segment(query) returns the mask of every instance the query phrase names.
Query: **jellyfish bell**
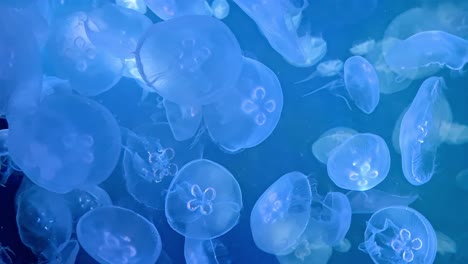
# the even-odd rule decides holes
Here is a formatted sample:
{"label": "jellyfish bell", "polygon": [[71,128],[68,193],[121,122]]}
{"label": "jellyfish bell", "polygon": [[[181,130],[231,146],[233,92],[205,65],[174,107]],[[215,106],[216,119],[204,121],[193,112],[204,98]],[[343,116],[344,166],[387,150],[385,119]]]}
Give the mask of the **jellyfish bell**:
{"label": "jellyfish bell", "polygon": [[374,39],[368,39],[370,40],[363,41],[355,44],[349,49],[350,53],[354,55],[363,56],[367,54],[372,50],[374,49],[376,43]]}
{"label": "jellyfish bell", "polygon": [[326,131],[322,134],[319,137],[312,145],[312,152],[317,159],[322,163],[326,164],[329,157],[335,148],[342,144],[346,140],[352,136],[359,133],[353,129],[345,127],[336,127]]}

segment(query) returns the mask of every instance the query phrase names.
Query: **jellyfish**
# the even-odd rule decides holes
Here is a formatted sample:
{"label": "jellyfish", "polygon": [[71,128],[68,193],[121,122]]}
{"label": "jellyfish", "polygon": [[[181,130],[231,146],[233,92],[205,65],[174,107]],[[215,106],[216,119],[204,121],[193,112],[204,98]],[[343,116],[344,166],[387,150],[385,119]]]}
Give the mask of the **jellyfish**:
{"label": "jellyfish", "polygon": [[[153,24],[140,40],[136,52],[136,60],[139,71],[146,84],[154,89],[164,98],[178,104],[187,105],[205,105],[216,101],[229,90],[233,87],[239,77],[242,67],[242,54],[237,39],[228,27],[220,20],[207,16],[184,16]],[[228,70],[224,65],[229,65]]]}
{"label": "jellyfish", "polygon": [[144,0],[117,0],[115,1],[116,5],[117,5],[130,9],[134,10],[140,13],[145,14],[147,10],[147,8],[146,4]]}
{"label": "jellyfish", "polygon": [[468,61],[468,41],[459,37],[443,31],[425,31],[415,34],[404,40],[399,41],[388,49],[385,55],[385,59],[387,64],[391,70],[406,78],[415,79],[427,76],[427,72],[437,72],[438,69],[445,67],[454,71],[462,71],[464,66]]}
{"label": "jellyfish", "polygon": [[52,264],[72,264],[76,263],[76,259],[80,248],[79,244],[77,240],[69,240],[68,242],[63,245],[62,246],[50,259],[45,259],[43,263]]}
{"label": "jellyfish", "polygon": [[79,189],[75,189],[65,194],[64,197],[72,214],[73,224],[74,228],[79,219],[87,212],[95,209],[99,207],[108,206],[112,206],[112,201],[107,192],[103,189],[96,185],[90,185]]}
{"label": "jellyfish", "polygon": [[100,263],[104,263],[108,264],[115,263],[155,263],[159,256],[162,246],[160,236],[156,227],[142,216],[130,210],[124,208],[112,206],[98,208],[90,211],[81,217],[77,225],[77,234],[78,240],[81,246],[92,258]]}
{"label": "jellyfish", "polygon": [[69,81],[65,80],[52,76],[44,76],[43,81],[43,83],[40,97],[41,101],[45,99],[46,97],[51,95],[54,94],[65,94],[67,95],[72,94],[72,89],[70,85]]}
{"label": "jellyfish", "polygon": [[222,19],[226,18],[229,14],[230,10],[230,6],[227,0],[213,0],[211,4],[211,11],[214,17],[215,17],[218,19]]}
{"label": "jellyfish", "polygon": [[315,71],[303,80],[295,83],[297,84],[302,83],[310,80],[316,77],[333,77],[340,74],[340,73],[343,69],[344,64],[341,60],[337,59],[332,59],[334,60],[327,60],[319,63],[316,67],[316,71]]}
{"label": "jellyfish", "polygon": [[458,188],[464,191],[468,191],[468,169],[462,169],[456,176],[456,181]]}
{"label": "jellyfish", "polygon": [[181,141],[187,140],[193,137],[196,133],[200,127],[202,120],[203,115],[202,108],[198,106],[186,105],[179,105],[164,99],[164,107],[166,111],[166,116],[171,129],[173,135],[176,140]]}
{"label": "jellyfish", "polygon": [[66,17],[61,23],[57,23],[52,29],[44,50],[44,54],[48,57],[46,66],[60,78],[69,81],[72,88],[79,93],[86,96],[95,96],[104,92],[110,89],[120,80],[123,69],[123,62],[121,58],[116,57],[106,48],[100,48],[94,45],[87,36],[85,25],[89,19],[88,15],[82,12],[76,12]]}
{"label": "jellyfish", "polygon": [[[112,4],[107,4],[102,7],[89,12],[85,25],[86,34],[93,45],[98,49],[107,50],[115,57],[123,59],[131,58],[136,49],[137,43],[141,37],[152,24],[151,20],[147,17],[139,12]],[[112,46],[108,44],[112,42]]]}
{"label": "jellyfish", "polygon": [[164,0],[144,0],[149,9],[154,12],[157,16],[163,20],[167,20],[181,17],[185,16],[196,15],[203,15],[208,16],[212,15],[210,6],[206,0],[174,0],[170,1]]}
{"label": "jellyfish", "polygon": [[397,207],[388,207],[380,210],[373,214],[367,223],[367,225],[364,236],[365,241],[359,245],[359,249],[368,253],[374,263],[433,263],[437,249],[437,242],[436,233],[427,219],[421,214],[415,210],[408,207]]}
{"label": "jellyfish", "polygon": [[123,159],[124,177],[127,190],[131,196],[148,207],[159,210],[164,210],[165,197],[168,189],[171,182],[184,164],[192,160],[201,156],[198,148],[190,148],[190,142],[180,142],[175,140],[167,123],[156,123],[154,124],[142,125],[136,128],[132,131],[128,131],[124,143],[124,154]]}
{"label": "jellyfish", "polygon": [[457,246],[456,242],[447,235],[439,231],[435,231],[436,236],[437,240],[437,253],[441,255],[451,254],[455,254],[457,251]]}
{"label": "jellyfish", "polygon": [[222,242],[216,239],[210,240],[201,240],[191,239],[185,238],[184,250],[184,254],[185,260],[187,264],[209,264],[230,263],[230,258],[227,249]]}
{"label": "jellyfish", "polygon": [[190,239],[207,240],[218,237],[226,233],[234,227],[238,222],[242,205],[242,199],[241,190],[238,183],[232,174],[226,169],[220,165],[209,160],[203,159],[197,159],[186,164],[181,168],[176,176],[172,181],[167,193],[165,204],[165,215],[170,226],[177,232]]}
{"label": "jellyfish", "polygon": [[297,67],[309,67],[317,63],[326,55],[327,49],[327,43],[320,34],[312,34],[307,25],[301,26],[303,11],[310,5],[308,0],[299,2],[295,1],[284,0],[274,1],[252,0],[233,0],[257,25],[272,47],[278,53],[290,64]]}
{"label": "jellyfish", "polygon": [[326,131],[322,134],[319,137],[312,145],[312,152],[316,159],[322,163],[326,164],[329,157],[335,148],[342,144],[344,141],[358,133],[358,132],[350,128],[344,127],[336,127]]}
{"label": "jellyfish", "polygon": [[397,120],[393,129],[392,136],[392,144],[395,151],[399,154],[401,154],[400,144],[399,143],[399,139],[401,124],[402,121],[404,116],[408,110],[409,108],[409,106],[407,106],[400,114]]}
{"label": "jellyfish", "polygon": [[[373,112],[379,103],[380,96],[379,79],[373,66],[364,58],[360,56],[352,56],[345,61],[343,74],[339,73],[340,78],[337,79],[315,90],[304,95],[307,96],[322,90],[327,89],[331,91],[342,88],[346,89],[347,94],[358,108],[364,113],[369,114]],[[343,99],[347,104],[350,109],[351,108],[345,96],[337,94],[337,96]]]}
{"label": "jellyfish", "polygon": [[457,145],[461,144],[465,144],[468,143],[468,126],[463,124],[456,123],[450,122],[444,122],[444,120],[441,124],[439,131],[441,138],[441,139],[444,143]]}
{"label": "jellyfish", "polygon": [[254,241],[257,247],[265,252],[276,255],[286,255],[294,251],[300,241],[299,239],[305,231],[310,219],[312,196],[311,187],[308,178],[303,174],[299,172],[291,172],[282,176],[269,187],[256,202],[250,217],[250,225]]}
{"label": "jellyfish", "polygon": [[354,135],[345,141],[332,152],[327,162],[327,169],[329,177],[338,187],[349,190],[365,191],[373,188],[385,179],[390,169],[390,152],[384,140],[377,135],[366,133]]}
{"label": "jellyfish", "polygon": [[47,191],[37,186],[33,185],[23,190],[16,198],[16,221],[21,241],[37,255],[40,255],[46,259],[52,259],[61,247],[70,240],[72,233],[72,216],[69,208],[64,199],[61,195]]}
{"label": "jellyfish", "polygon": [[442,122],[451,122],[452,117],[450,107],[444,95],[443,90],[446,89],[445,81],[440,77],[430,77],[423,82],[409,108],[402,119],[399,138],[401,153],[403,174],[408,181],[414,185],[420,185],[428,182],[436,171],[437,164],[436,161],[438,147],[441,143],[440,132],[440,127]]}
{"label": "jellyfish", "polygon": [[369,52],[375,48],[375,44],[376,44],[375,40],[371,39],[364,41],[353,45],[349,50],[351,54],[359,56],[364,56],[369,53]]}
{"label": "jellyfish", "polygon": [[339,253],[344,253],[349,252],[349,251],[351,248],[351,242],[347,239],[345,238],[340,241],[333,247],[334,251],[341,252]]}
{"label": "jellyfish", "polygon": [[384,208],[392,206],[408,206],[414,202],[419,198],[419,195],[415,193],[404,194],[400,194],[389,192],[382,191],[374,188],[366,191],[349,191],[346,195],[350,202],[353,214],[372,214]]}
{"label": "jellyfish", "polygon": [[115,119],[108,110],[96,102],[81,96],[73,95],[56,95],[49,96],[42,101],[36,112],[25,115],[21,119],[10,123],[7,145],[11,159],[25,174],[31,181],[44,188],[53,192],[64,193],[87,185],[98,184],[105,180],[111,173],[116,165],[120,155],[121,141],[119,127]]}
{"label": "jellyfish", "polygon": [[235,89],[218,102],[208,105],[203,108],[203,119],[208,132],[213,141],[218,144],[221,148],[229,153],[234,153],[242,149],[254,147],[261,143],[268,138],[275,128],[279,121],[283,107],[283,95],[280,83],[276,75],[268,67],[257,61],[245,57],[241,75],[238,81],[235,85]]}

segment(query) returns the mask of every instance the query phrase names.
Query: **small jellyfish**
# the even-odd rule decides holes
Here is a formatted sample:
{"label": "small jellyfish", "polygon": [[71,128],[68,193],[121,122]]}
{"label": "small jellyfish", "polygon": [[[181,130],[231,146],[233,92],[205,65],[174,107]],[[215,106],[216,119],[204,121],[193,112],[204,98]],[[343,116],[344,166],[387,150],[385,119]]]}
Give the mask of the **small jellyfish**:
{"label": "small jellyfish", "polygon": [[162,247],[160,235],[154,225],[140,215],[130,210],[124,208],[112,206],[102,207],[90,211],[81,217],[77,225],[77,234],[78,240],[83,249],[94,259],[100,263],[112,264],[115,263],[155,263],[159,256]]}
{"label": "small jellyfish", "polygon": [[327,169],[329,177],[338,187],[349,190],[365,191],[373,188],[385,179],[390,169],[390,152],[384,140],[380,137],[376,135],[368,133],[362,133],[353,136],[345,141],[332,152],[327,162]]}
{"label": "small jellyfish", "polygon": [[436,171],[437,164],[436,161],[438,147],[441,143],[440,128],[442,122],[451,122],[452,116],[450,106],[444,95],[443,90],[446,89],[445,81],[440,77],[430,77],[423,82],[409,108],[402,119],[399,138],[399,142],[401,151],[402,167],[405,178],[413,185],[420,185],[429,181]]}
{"label": "small jellyfish", "polygon": [[456,242],[447,235],[439,231],[435,231],[437,239],[437,253],[441,255],[451,254],[455,254],[457,251],[457,246]]}
{"label": "small jellyfish", "polygon": [[[339,78],[327,84],[304,95],[304,96],[308,96],[322,90],[326,89],[335,92],[336,95],[345,101],[350,109],[352,109],[345,97],[349,97],[362,112],[369,114],[373,112],[379,103],[380,95],[379,80],[376,72],[373,66],[364,58],[360,56],[352,56],[345,61],[344,66],[343,74],[339,73]],[[346,92],[344,96],[334,91],[345,88]]]}
{"label": "small jellyfish", "polygon": [[371,39],[361,42],[358,43],[352,46],[349,50],[351,54],[359,56],[364,56],[369,53],[369,52],[375,48],[375,44],[376,44],[375,40]]}
{"label": "small jellyfish", "polygon": [[374,188],[366,191],[349,191],[346,195],[350,202],[353,214],[372,214],[384,208],[392,206],[407,206],[411,204],[416,201],[420,196],[414,193],[402,195],[400,194],[382,191]]}
{"label": "small jellyfish", "polygon": [[300,241],[298,240],[304,232],[309,222],[311,211],[312,193],[308,178],[303,174],[299,172],[291,172],[282,176],[269,187],[256,202],[250,217],[250,225],[255,244],[262,250],[268,253],[278,255],[286,255],[294,251]]}
{"label": "small jellyfish", "polygon": [[456,181],[458,188],[464,191],[467,191],[468,193],[468,169],[462,169],[456,176]]}
{"label": "small jellyfish", "polygon": [[165,212],[169,225],[177,232],[183,235],[187,238],[203,240],[209,240],[220,236],[226,233],[234,227],[238,222],[242,205],[242,201],[241,190],[233,175],[226,169],[220,165],[209,160],[203,159],[199,159],[190,162],[183,166],[171,183],[167,193],[165,207]]}
{"label": "small jellyfish", "polygon": [[220,100],[203,108],[203,118],[206,127],[212,140],[228,153],[234,153],[242,149],[254,147],[261,143],[268,138],[275,128],[279,121],[283,107],[283,95],[280,83],[275,73],[265,65],[257,61],[248,58],[244,58],[244,64],[240,77],[233,90]]}
{"label": "small jellyfish", "polygon": [[213,2],[211,4],[211,9],[213,16],[217,18],[218,19],[222,19],[226,18],[229,14],[230,10],[230,6],[227,0],[213,0]]}
{"label": "small jellyfish", "polygon": [[115,1],[116,5],[117,5],[130,9],[134,10],[140,13],[145,14],[147,10],[147,8],[146,4],[144,0],[117,0]]}
{"label": "small jellyfish", "polygon": [[163,20],[167,20],[181,17],[185,16],[198,15],[210,16],[212,14],[210,6],[206,0],[173,0],[169,1],[165,0],[144,0],[149,9],[154,12],[157,16]]}
{"label": "small jellyfish", "polygon": [[316,77],[333,77],[340,74],[343,69],[344,63],[343,65],[343,61],[337,59],[333,59],[335,60],[329,60],[321,62],[316,66],[316,71],[315,71],[303,80],[296,82],[296,84],[302,83],[310,80]]}
{"label": "small jellyfish", "polygon": [[187,140],[191,138],[196,134],[202,123],[202,119],[203,115],[202,108],[198,106],[186,105],[179,105],[174,103],[167,100],[164,100],[163,102],[166,114],[166,117],[170,126],[173,135],[176,140],[181,141]]}
{"label": "small jellyfish", "polygon": [[373,214],[367,223],[367,225],[364,236],[365,241],[359,245],[359,249],[369,254],[374,263],[433,263],[437,249],[437,242],[436,233],[427,219],[417,211],[408,207],[387,207]]}
{"label": "small jellyfish", "polygon": [[350,128],[344,127],[336,127],[326,131],[322,134],[319,137],[312,145],[312,152],[315,157],[322,163],[326,164],[329,157],[335,148],[342,144],[344,141],[358,133],[358,132]]}
{"label": "small jellyfish", "polygon": [[[184,16],[153,24],[140,40],[135,53],[138,69],[145,83],[166,99],[178,104],[187,105],[205,105],[216,101],[233,87],[239,77],[242,67],[242,55],[238,41],[229,28],[221,21],[209,16]],[[229,64],[229,68],[224,67]]]}

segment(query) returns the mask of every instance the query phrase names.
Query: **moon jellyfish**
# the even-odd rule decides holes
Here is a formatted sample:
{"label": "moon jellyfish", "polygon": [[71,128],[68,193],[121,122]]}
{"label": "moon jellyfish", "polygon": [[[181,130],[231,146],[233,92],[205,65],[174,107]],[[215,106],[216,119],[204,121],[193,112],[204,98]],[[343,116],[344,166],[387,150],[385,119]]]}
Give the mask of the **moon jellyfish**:
{"label": "moon jellyfish", "polygon": [[458,188],[459,188],[464,191],[468,191],[468,169],[462,169],[456,176],[456,181]]}
{"label": "moon jellyfish", "polygon": [[107,207],[101,207],[88,212],[80,218],[77,227],[77,234],[78,240],[83,249],[94,259],[100,263],[112,264],[115,263],[155,263],[159,256],[162,246],[160,236],[154,225],[138,214],[130,210],[120,207],[111,206]]}
{"label": "moon jellyfish", "polygon": [[371,39],[364,41],[353,45],[349,50],[351,54],[359,56],[363,56],[367,54],[372,50],[374,49],[376,43],[375,40]]}
{"label": "moon jellyfish", "polygon": [[296,82],[296,84],[308,81],[318,76],[319,77],[332,77],[340,74],[340,73],[343,69],[344,64],[341,60],[337,59],[335,60],[329,60],[321,62],[316,66],[316,71],[315,71],[310,75],[303,80]]}
{"label": "moon jellyfish", "polygon": [[236,152],[242,149],[254,147],[261,143],[268,138],[275,128],[279,121],[283,106],[283,95],[280,83],[276,75],[268,67],[257,61],[248,58],[244,58],[244,64],[241,75],[238,81],[235,85],[235,89],[218,102],[205,106],[203,110],[203,116],[206,127],[212,139],[224,150],[230,153]]}
{"label": "moon jellyfish", "polygon": [[367,227],[364,236],[365,241],[359,245],[359,249],[369,254],[374,263],[433,263],[436,254],[437,246],[437,240],[435,232],[428,220],[418,212],[408,207],[387,207],[373,214],[367,223]]}
{"label": "moon jellyfish", "polygon": [[120,80],[123,68],[123,63],[121,59],[115,57],[105,49],[101,49],[95,46],[88,38],[85,28],[88,18],[86,14],[82,12],[76,12],[64,19],[61,23],[57,23],[52,29],[46,45],[44,52],[47,57],[46,67],[58,77],[69,81],[74,90],[86,96],[94,96],[104,92],[111,88]]}
{"label": "moon jellyfish", "polygon": [[32,182],[52,192],[65,193],[82,186],[100,183],[110,176],[119,158],[121,145],[120,131],[116,120],[108,110],[99,104],[87,98],[75,95],[51,95],[44,99],[39,106],[36,112],[25,115],[19,120],[10,123],[9,135],[7,143],[10,155],[12,159]]}
{"label": "moon jellyfish", "polygon": [[235,3],[254,21],[268,41],[271,46],[275,50],[290,64],[297,67],[308,67],[313,65],[320,61],[325,55],[327,51],[327,42],[319,35],[313,35],[307,28],[307,26],[301,26],[302,14],[309,4],[308,0],[300,2],[287,0],[272,1],[256,0],[234,0]]}
{"label": "moon jellyfish", "polygon": [[[358,108],[364,113],[369,114],[374,111],[379,102],[380,96],[379,79],[373,66],[364,58],[360,56],[352,56],[345,61],[343,74],[337,74],[341,77],[303,96],[307,96],[322,90],[327,89],[333,91],[340,88],[345,88],[347,94]],[[344,95],[337,95],[344,100],[351,109]]]}
{"label": "moon jellyfish", "polygon": [[410,79],[415,79],[421,77],[420,72],[423,72],[422,77],[426,76],[427,71],[431,72],[435,69],[446,67],[451,70],[462,71],[463,67],[468,61],[468,41],[454,35],[441,31],[424,31],[413,35],[405,40],[399,41],[394,45],[389,48],[385,55],[385,59],[390,68],[395,72]]}
{"label": "moon jellyfish", "polygon": [[229,257],[226,247],[219,241],[215,239],[213,240],[201,240],[191,239],[185,238],[184,250],[184,254],[185,260],[187,264],[212,264],[231,263]]}
{"label": "moon jellyfish", "polygon": [[37,186],[33,185],[32,187],[26,189],[17,196],[16,201],[16,221],[21,241],[36,254],[48,259],[55,255],[57,250],[67,243],[71,237],[72,233],[72,215],[65,201],[61,195],[44,190]]}
{"label": "moon jellyfish", "polygon": [[94,185],[90,185],[79,189],[75,189],[65,194],[64,197],[71,212],[74,225],[75,226],[79,219],[87,212],[95,209],[99,207],[108,206],[112,205],[111,199],[106,191],[98,186]]}
{"label": "moon jellyfish", "polygon": [[[154,24],[140,40],[136,53],[136,60],[140,74],[148,86],[152,87],[164,98],[178,104],[202,105],[214,102],[229,90],[238,79],[242,66],[242,54],[236,38],[229,28],[219,20],[208,16],[184,16]],[[229,65],[229,70],[224,66]]]}
{"label": "moon jellyfish", "polygon": [[436,236],[437,240],[437,253],[441,255],[451,254],[455,254],[457,251],[457,245],[455,241],[445,234],[439,231],[435,231]]}
{"label": "moon jellyfish", "polygon": [[[136,11],[112,4],[107,4],[100,8],[94,10],[88,13],[88,17],[85,23],[85,27],[86,33],[91,43],[95,45],[97,49],[107,50],[115,57],[124,59],[132,56],[136,49],[137,43],[141,37],[152,24],[151,20],[144,15]],[[112,46],[108,44],[112,42]]]}
{"label": "moon jellyfish", "polygon": [[115,1],[116,5],[117,5],[130,9],[134,10],[140,13],[145,14],[147,10],[147,8],[146,4],[144,0],[117,0]]}
{"label": "moon jellyfish", "polygon": [[138,126],[134,131],[128,131],[124,144],[124,153],[123,160],[124,176],[127,190],[132,197],[149,207],[160,210],[164,210],[165,197],[170,184],[179,170],[186,163],[199,157],[198,149],[190,149],[190,142],[179,142],[175,140],[167,123],[157,123],[155,124]]}
{"label": "moon jellyfish", "polygon": [[226,18],[229,14],[230,10],[230,6],[227,0],[213,0],[211,4],[211,9],[213,16],[217,18],[218,19],[222,19]]}
{"label": "moon jellyfish", "polygon": [[157,16],[163,20],[167,20],[181,17],[185,16],[196,15],[200,15],[211,16],[211,10],[209,5],[206,0],[173,0],[169,1],[165,0],[145,0],[146,4]]}
{"label": "moon jellyfish", "polygon": [[349,191],[346,195],[350,202],[353,214],[372,214],[384,208],[392,206],[407,206],[411,204],[416,201],[419,197],[419,195],[412,193],[404,195],[382,191],[374,188],[366,191]]}
{"label": "moon jellyfish", "polygon": [[190,239],[209,240],[220,236],[226,233],[234,227],[238,222],[242,205],[242,201],[241,190],[238,183],[232,174],[226,169],[220,165],[209,160],[203,159],[199,159],[190,162],[183,166],[171,183],[166,197],[165,212],[169,225],[177,232]]}
{"label": "moon jellyfish", "polygon": [[187,140],[191,138],[195,135],[199,128],[202,122],[203,113],[202,112],[202,108],[198,106],[180,105],[174,103],[167,100],[163,101],[167,119],[171,129],[173,135],[176,140],[181,141]]}
{"label": "moon jellyfish", "polygon": [[312,148],[312,152],[315,157],[322,163],[326,164],[329,157],[335,148],[342,144],[344,141],[358,133],[358,132],[350,128],[344,127],[336,127],[326,131],[313,143]]}
{"label": "moon jellyfish", "polygon": [[373,188],[385,179],[390,169],[390,152],[384,140],[380,137],[376,135],[368,133],[362,133],[353,136],[345,141],[333,151],[328,160],[327,165],[327,169],[329,177],[338,187],[349,190],[365,191]]}
{"label": "moon jellyfish", "polygon": [[399,139],[402,161],[402,167],[405,178],[413,185],[420,185],[429,181],[435,172],[436,168],[436,162],[437,150],[441,142],[439,130],[442,122],[451,121],[452,117],[450,107],[444,95],[443,90],[446,89],[445,81],[440,77],[430,77],[423,82],[405,115],[402,120]]}
{"label": "moon jellyfish", "polygon": [[250,225],[254,241],[258,248],[268,253],[276,255],[286,255],[294,251],[300,241],[299,239],[305,230],[310,219],[311,211],[312,193],[308,178],[303,174],[299,172],[291,172],[282,176],[269,187],[256,202],[250,217]]}

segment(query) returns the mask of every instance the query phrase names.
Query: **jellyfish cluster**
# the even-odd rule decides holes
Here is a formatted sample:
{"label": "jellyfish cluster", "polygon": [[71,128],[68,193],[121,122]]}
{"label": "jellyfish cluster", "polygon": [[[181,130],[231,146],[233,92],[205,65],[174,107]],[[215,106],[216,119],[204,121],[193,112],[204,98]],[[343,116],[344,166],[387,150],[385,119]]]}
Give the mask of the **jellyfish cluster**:
{"label": "jellyfish cluster", "polygon": [[[0,243],[0,264],[22,263],[79,264],[157,264],[177,263],[200,264],[260,263],[302,264],[349,263],[399,264],[468,263],[468,216],[449,215],[465,212],[468,199],[468,98],[466,72],[468,60],[468,5],[462,1],[439,1],[420,0],[397,7],[383,1],[237,0],[0,0]],[[346,38],[337,38],[341,31]]]}

